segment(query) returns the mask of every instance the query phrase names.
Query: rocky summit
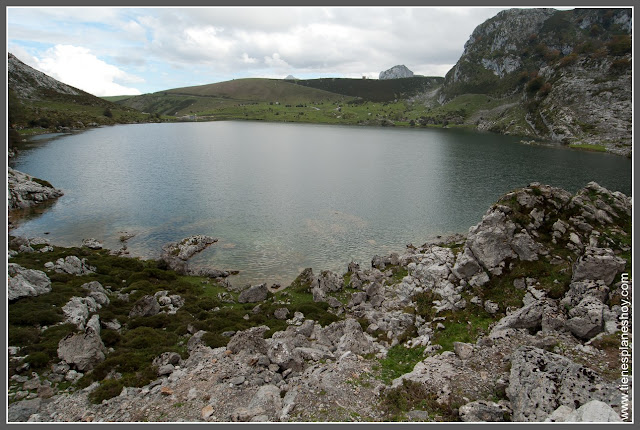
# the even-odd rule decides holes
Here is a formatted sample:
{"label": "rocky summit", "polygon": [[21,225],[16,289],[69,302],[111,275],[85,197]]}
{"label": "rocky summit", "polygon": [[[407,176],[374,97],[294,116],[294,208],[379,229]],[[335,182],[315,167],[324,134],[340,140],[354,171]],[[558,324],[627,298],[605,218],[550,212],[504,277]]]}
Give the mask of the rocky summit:
{"label": "rocky summit", "polygon": [[[590,182],[575,194],[547,185],[535,183],[502,196],[466,234],[406,248],[403,253],[372,257],[371,264],[350,262],[344,274],[306,269],[288,288],[276,289],[260,284],[237,293],[217,278],[183,276],[156,262],[112,256],[107,250],[86,248],[59,249],[37,239],[12,238],[9,302],[9,421],[50,422],[135,422],[416,421],[515,422],[626,421],[631,411],[620,387],[631,384],[620,369],[620,352],[629,346],[629,306],[631,299],[631,198]],[[179,260],[214,244],[214,238],[195,236],[165,248],[165,252]],[[40,250],[48,246],[57,263],[46,263]]]}
{"label": "rocky summit", "polygon": [[397,65],[389,69],[379,73],[379,79],[384,80],[390,79],[409,78],[414,76],[414,73],[410,70],[404,65]]}

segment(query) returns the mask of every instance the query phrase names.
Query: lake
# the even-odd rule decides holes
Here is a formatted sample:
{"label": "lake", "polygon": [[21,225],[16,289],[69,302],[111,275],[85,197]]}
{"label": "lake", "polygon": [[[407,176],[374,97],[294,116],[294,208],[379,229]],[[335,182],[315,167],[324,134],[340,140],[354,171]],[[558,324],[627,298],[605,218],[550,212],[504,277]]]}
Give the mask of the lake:
{"label": "lake", "polygon": [[520,143],[520,138],[450,129],[407,129],[280,123],[222,121],[214,122],[125,125],[99,128],[69,135],[39,136],[11,164],[15,169],[46,180],[66,194],[40,216],[25,220],[11,233],[28,237],[43,236],[62,246],[79,246],[83,238],[95,237],[109,248],[118,249],[121,230],[137,234],[127,243],[131,254],[148,258],[159,256],[163,244],[196,234],[210,235],[220,240],[191,261],[193,265],[238,270],[240,274],[229,279],[235,284],[266,282],[288,284],[306,266],[317,272],[328,269],[343,273],[351,259],[368,265],[372,256],[402,251],[408,243],[419,245],[436,236],[467,231],[503,193],[535,181],[561,187],[574,192],[592,180],[612,190],[631,194],[631,160],[609,154],[582,152],[556,146],[528,145]]}

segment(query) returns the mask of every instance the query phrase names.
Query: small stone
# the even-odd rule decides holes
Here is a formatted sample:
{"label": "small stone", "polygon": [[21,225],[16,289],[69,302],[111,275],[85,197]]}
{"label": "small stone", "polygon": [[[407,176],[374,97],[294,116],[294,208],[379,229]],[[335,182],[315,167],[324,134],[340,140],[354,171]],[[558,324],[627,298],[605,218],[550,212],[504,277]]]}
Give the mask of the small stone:
{"label": "small stone", "polygon": [[162,395],[164,395],[169,396],[173,394],[173,390],[171,388],[164,386],[162,386],[160,391]]}
{"label": "small stone", "polygon": [[213,414],[213,407],[212,405],[208,405],[201,409],[201,415],[202,419],[206,419],[210,418]]}

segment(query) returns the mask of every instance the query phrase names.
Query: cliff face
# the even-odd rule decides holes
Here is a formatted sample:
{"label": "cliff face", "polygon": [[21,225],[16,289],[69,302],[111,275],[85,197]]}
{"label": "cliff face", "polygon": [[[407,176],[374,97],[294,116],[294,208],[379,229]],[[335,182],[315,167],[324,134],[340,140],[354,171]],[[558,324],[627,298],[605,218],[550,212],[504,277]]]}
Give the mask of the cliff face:
{"label": "cliff face", "polygon": [[447,73],[444,85],[438,96],[439,103],[448,103],[463,94],[484,94],[504,100],[503,108],[478,112],[469,118],[478,129],[543,138],[570,144],[596,144],[611,152],[627,155],[631,153],[631,9],[577,9],[569,11],[557,11],[553,9],[511,9],[500,13],[476,28],[465,45],[465,50],[457,64]]}

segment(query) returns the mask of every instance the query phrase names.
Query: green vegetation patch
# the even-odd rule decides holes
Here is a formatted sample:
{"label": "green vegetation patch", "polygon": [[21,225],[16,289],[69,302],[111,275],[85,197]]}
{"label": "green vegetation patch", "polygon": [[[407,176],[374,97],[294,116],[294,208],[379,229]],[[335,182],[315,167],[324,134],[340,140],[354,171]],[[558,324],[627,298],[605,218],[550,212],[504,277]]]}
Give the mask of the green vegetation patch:
{"label": "green vegetation patch", "polygon": [[429,417],[429,421],[459,421],[459,417],[450,404],[442,404],[437,401],[437,395],[431,392],[422,384],[408,380],[403,380],[402,385],[394,389],[388,390],[385,392],[381,400],[381,406],[389,421],[406,421],[406,413],[412,410],[419,410],[426,411]]}
{"label": "green vegetation patch", "polygon": [[573,143],[575,144],[570,144],[569,147],[576,149],[597,152],[606,152],[606,148],[604,145],[594,144],[587,144]]}
{"label": "green vegetation patch", "polygon": [[400,343],[388,350],[386,357],[380,360],[378,365],[374,366],[373,370],[378,372],[378,378],[386,384],[390,384],[395,379],[406,373],[411,372],[416,364],[424,359],[424,347],[411,348],[407,348]]}

